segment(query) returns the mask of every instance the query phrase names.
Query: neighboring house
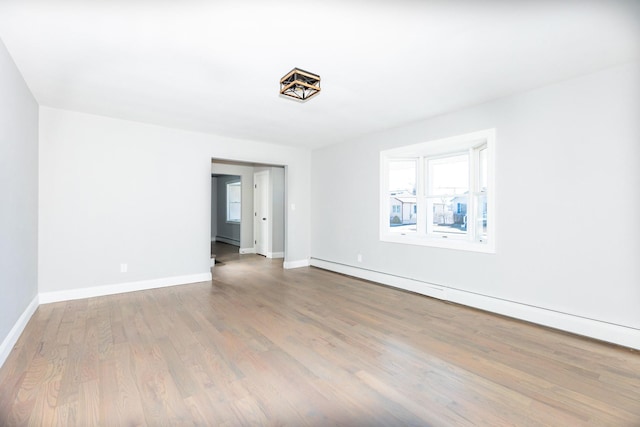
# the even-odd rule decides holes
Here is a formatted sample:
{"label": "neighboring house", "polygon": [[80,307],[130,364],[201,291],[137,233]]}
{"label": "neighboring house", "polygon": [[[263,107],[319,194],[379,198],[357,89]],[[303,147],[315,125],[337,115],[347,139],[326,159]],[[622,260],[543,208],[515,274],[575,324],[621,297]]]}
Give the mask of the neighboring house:
{"label": "neighboring house", "polygon": [[454,213],[451,208],[451,204],[444,199],[441,201],[433,201],[433,214],[434,224],[443,225],[450,225],[455,223]]}
{"label": "neighboring house", "polygon": [[432,203],[433,215],[433,224],[439,226],[447,226],[464,230],[466,229],[467,207],[467,195],[463,196],[459,196],[449,199],[450,198],[433,199]]}
{"label": "neighboring house", "polygon": [[399,194],[392,194],[390,197],[390,225],[393,226],[416,224],[416,212],[417,207],[416,202],[416,196],[406,193]]}
{"label": "neighboring house", "polygon": [[[462,196],[454,197],[451,201],[449,206],[452,212],[452,217],[453,219],[452,224],[458,224],[463,225],[463,229],[466,227],[466,223],[467,209],[468,199],[466,195]],[[486,203],[485,205],[485,219],[486,217]]]}
{"label": "neighboring house", "polygon": [[[454,224],[462,224],[466,226],[467,205],[468,201],[466,195],[456,197],[451,200],[450,204],[453,214]],[[483,226],[486,227],[487,209],[486,197],[482,203],[482,212]]]}

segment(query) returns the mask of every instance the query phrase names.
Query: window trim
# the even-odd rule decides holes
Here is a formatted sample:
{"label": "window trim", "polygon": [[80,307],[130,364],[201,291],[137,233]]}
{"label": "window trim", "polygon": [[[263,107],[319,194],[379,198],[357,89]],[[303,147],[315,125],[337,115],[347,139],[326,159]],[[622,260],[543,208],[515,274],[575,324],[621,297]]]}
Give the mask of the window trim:
{"label": "window trim", "polygon": [[[495,180],[495,129],[488,129],[479,131],[380,151],[380,194],[379,237],[380,241],[487,253],[495,253],[495,243],[497,216],[495,206],[496,195]],[[389,175],[389,161],[401,159],[416,159],[418,167],[416,189],[417,212],[426,207],[427,199],[426,188],[427,158],[445,157],[463,152],[469,152],[470,170],[470,185],[468,195],[467,213],[472,208],[471,199],[475,197],[479,183],[479,175],[472,178],[471,174],[478,175],[479,152],[485,144],[487,151],[487,211],[491,213],[487,217],[487,242],[476,241],[475,233],[469,230],[465,235],[444,238],[427,234],[427,216],[422,213],[418,214],[416,231],[393,231],[389,225],[390,198],[388,193]]]}

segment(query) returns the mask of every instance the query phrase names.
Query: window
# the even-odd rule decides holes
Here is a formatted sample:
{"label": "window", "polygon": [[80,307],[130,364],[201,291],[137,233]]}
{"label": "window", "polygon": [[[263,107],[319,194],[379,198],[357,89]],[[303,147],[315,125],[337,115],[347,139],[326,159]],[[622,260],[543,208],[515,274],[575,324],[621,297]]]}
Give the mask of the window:
{"label": "window", "polygon": [[491,129],[474,133],[387,150],[381,152],[381,210],[380,239],[385,241],[495,253],[495,220],[494,205],[495,197],[493,163],[495,148],[495,130]]}
{"label": "window", "polygon": [[241,220],[241,181],[227,183],[226,188],[227,192],[226,196],[227,204],[227,222],[239,223]]}
{"label": "window", "polygon": [[416,219],[416,215],[412,208],[415,204],[416,199],[417,167],[416,159],[391,159],[388,164],[389,182],[389,189],[388,194],[390,210],[390,214],[386,221],[388,225],[396,230],[415,231]]}

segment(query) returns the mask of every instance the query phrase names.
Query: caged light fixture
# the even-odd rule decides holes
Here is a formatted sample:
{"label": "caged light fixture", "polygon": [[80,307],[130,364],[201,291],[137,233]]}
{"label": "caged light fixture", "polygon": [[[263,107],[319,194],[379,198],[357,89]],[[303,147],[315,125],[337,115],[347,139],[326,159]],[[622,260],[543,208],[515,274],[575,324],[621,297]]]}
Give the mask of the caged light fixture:
{"label": "caged light fixture", "polygon": [[320,92],[320,76],[298,68],[294,68],[288,73],[280,79],[280,94],[302,101],[305,101],[314,96]]}

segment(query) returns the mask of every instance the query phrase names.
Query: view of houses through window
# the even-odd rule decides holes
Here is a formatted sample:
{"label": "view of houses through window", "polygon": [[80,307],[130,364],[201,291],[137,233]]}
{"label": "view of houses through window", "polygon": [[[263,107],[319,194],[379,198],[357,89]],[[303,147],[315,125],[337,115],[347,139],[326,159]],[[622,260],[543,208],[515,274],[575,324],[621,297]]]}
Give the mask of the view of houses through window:
{"label": "view of houses through window", "polygon": [[415,231],[417,214],[416,198],[417,166],[416,160],[393,160],[389,162],[389,178],[390,214],[389,223],[391,227],[396,227],[410,231]]}
{"label": "view of houses through window", "polygon": [[431,213],[427,226],[427,233],[452,233],[463,234],[467,232],[467,213],[469,186],[469,157],[467,153],[462,153],[426,159],[427,181],[426,192],[427,212]]}

